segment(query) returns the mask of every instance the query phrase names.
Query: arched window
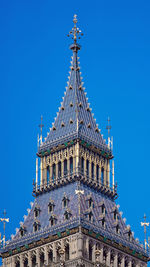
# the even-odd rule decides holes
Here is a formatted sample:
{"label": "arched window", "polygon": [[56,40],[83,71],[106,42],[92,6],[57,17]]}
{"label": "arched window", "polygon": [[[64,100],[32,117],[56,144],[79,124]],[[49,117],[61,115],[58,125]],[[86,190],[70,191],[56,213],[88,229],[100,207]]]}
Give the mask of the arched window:
{"label": "arched window", "polygon": [[49,259],[49,262],[52,263],[53,261],[53,252],[54,251],[50,250],[48,255]]}
{"label": "arched window", "polygon": [[15,266],[18,267],[20,267],[20,263],[21,262],[17,261]]}
{"label": "arched window", "polygon": [[43,266],[44,264],[44,253],[41,253],[40,258],[40,266]]}
{"label": "arched window", "polygon": [[47,184],[49,182],[50,174],[50,168],[51,167],[47,166]]}
{"label": "arched window", "polygon": [[91,178],[94,179],[94,163],[92,161],[91,172]]}
{"label": "arched window", "polygon": [[96,177],[98,183],[99,181],[99,166],[97,164],[96,171]]}
{"label": "arched window", "polygon": [[67,160],[65,158],[64,163],[64,176],[67,175]]}
{"label": "arched window", "polygon": [[82,156],[81,161],[81,172],[84,173],[84,158]]}
{"label": "arched window", "polygon": [[56,177],[56,165],[54,163],[52,166],[52,177],[53,183]]}
{"label": "arched window", "polygon": [[70,173],[73,173],[73,158],[71,156],[70,161]]}
{"label": "arched window", "polygon": [[67,244],[65,248],[65,261],[69,260],[69,244]]}
{"label": "arched window", "polygon": [[93,245],[89,244],[89,260],[92,261],[92,246]]}
{"label": "arched window", "polygon": [[61,175],[61,161],[59,161],[58,164],[58,176],[60,179]]}
{"label": "arched window", "polygon": [[28,260],[29,259],[25,258],[24,263],[24,267],[28,267]]}
{"label": "arched window", "polygon": [[32,267],[35,267],[36,265],[36,256],[33,256],[32,261]]}
{"label": "arched window", "polygon": [[104,185],[104,168],[102,166],[101,173],[101,184]]}
{"label": "arched window", "polygon": [[86,163],[86,171],[88,178],[89,176],[89,160],[87,160]]}

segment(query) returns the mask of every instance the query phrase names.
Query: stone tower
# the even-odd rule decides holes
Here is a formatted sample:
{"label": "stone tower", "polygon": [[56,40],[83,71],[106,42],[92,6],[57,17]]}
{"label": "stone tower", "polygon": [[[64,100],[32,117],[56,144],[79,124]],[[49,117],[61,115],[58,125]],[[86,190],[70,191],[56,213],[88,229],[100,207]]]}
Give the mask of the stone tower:
{"label": "stone tower", "polygon": [[[126,225],[121,215],[115,202],[117,196],[116,187],[114,181],[114,172],[113,155],[110,141],[106,144],[95,121],[83,86],[78,59],[78,54],[80,47],[77,40],[81,32],[76,26],[77,19],[74,15],[74,27],[70,33],[73,37],[73,44],[69,47],[73,52],[68,83],[58,114],[48,135],[43,143],[41,134],[36,163],[36,178],[33,191],[35,200],[20,226],[20,228],[16,234],[1,250],[1,256],[3,260],[3,266],[12,267],[42,267],[47,266],[90,267],[94,266],[131,267],[146,267],[149,256],[145,250],[133,236],[130,227]],[[38,176],[38,168],[41,172]]]}

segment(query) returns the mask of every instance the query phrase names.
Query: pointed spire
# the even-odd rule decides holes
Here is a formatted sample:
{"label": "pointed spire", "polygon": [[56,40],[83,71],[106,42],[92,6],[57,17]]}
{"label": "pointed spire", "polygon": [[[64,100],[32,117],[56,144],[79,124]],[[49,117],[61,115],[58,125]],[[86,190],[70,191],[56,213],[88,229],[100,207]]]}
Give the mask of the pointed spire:
{"label": "pointed spire", "polygon": [[39,148],[39,152],[44,150],[49,149],[54,146],[68,141],[78,139],[83,140],[89,144],[90,143],[95,146],[100,148],[103,151],[110,154],[110,148],[106,145],[100,132],[97,127],[96,122],[91,112],[90,104],[88,102],[88,98],[86,97],[86,93],[83,89],[83,83],[82,79],[78,59],[79,59],[78,54],[78,50],[80,50],[80,46],[77,42],[81,35],[83,35],[81,31],[77,26],[77,17],[75,14],[73,19],[74,25],[68,36],[71,36],[73,40],[73,44],[70,47],[73,53],[71,63],[69,76],[65,93],[59,111],[50,131],[50,132],[45,141],[41,144]]}

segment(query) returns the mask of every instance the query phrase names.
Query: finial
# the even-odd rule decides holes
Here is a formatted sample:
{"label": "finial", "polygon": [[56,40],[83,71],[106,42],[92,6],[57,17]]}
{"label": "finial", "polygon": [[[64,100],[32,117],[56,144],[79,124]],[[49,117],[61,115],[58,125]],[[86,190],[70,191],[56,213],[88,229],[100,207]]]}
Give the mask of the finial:
{"label": "finial", "polygon": [[6,211],[5,209],[3,213],[4,217],[2,218],[0,218],[0,222],[3,222],[3,226],[4,232],[2,242],[3,240],[3,245],[5,248],[5,239],[6,241],[5,234],[5,226],[6,222],[9,222],[9,218],[6,218]]}
{"label": "finial", "polygon": [[78,21],[77,19],[77,15],[74,15],[73,19],[74,25],[74,26],[70,32],[69,32],[68,36],[69,38],[72,34],[72,40],[73,38],[75,45],[77,42],[77,38],[80,39],[83,35],[82,31],[78,28],[77,29],[77,25],[76,25]]}
{"label": "finial", "polygon": [[42,145],[42,129],[44,126],[44,124],[42,124],[43,122],[43,116],[41,115],[41,124],[39,125],[41,132],[41,134],[40,139]]}
{"label": "finial", "polygon": [[110,123],[110,119],[109,116],[107,120],[108,124],[106,127],[106,128],[108,131],[108,148],[112,147],[111,146],[110,133],[111,127]]}
{"label": "finial", "polygon": [[109,116],[107,120],[108,124],[106,127],[106,128],[108,131],[108,137],[110,137],[110,133],[111,127],[110,123],[110,119]]}
{"label": "finial", "polygon": [[148,222],[146,222],[146,216],[144,213],[144,217],[142,218],[144,218],[144,222],[141,222],[141,226],[144,226],[144,233],[145,237],[144,241],[145,245],[145,251],[147,248],[147,244],[148,246],[146,234],[147,230],[146,227],[148,227],[150,223]]}

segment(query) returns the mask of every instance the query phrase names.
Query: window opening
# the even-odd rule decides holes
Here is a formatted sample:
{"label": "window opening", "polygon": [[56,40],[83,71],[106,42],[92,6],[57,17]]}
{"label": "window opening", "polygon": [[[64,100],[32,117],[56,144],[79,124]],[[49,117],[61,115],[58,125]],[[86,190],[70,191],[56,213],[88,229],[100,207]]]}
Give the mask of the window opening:
{"label": "window opening", "polygon": [[92,246],[93,245],[89,244],[89,260],[92,261]]}
{"label": "window opening", "polygon": [[93,180],[94,178],[94,163],[92,161],[92,167],[91,174]]}
{"label": "window opening", "polygon": [[73,173],[73,158],[71,156],[70,161],[70,173]]}
{"label": "window opening", "polygon": [[69,244],[67,244],[65,248],[65,261],[69,260]]}
{"label": "window opening", "polygon": [[86,168],[87,176],[89,176],[89,160],[87,160],[86,163]]}
{"label": "window opening", "polygon": [[53,251],[51,249],[48,255],[49,257],[49,261],[52,262],[53,262]]}
{"label": "window opening", "polygon": [[58,176],[60,179],[61,175],[61,161],[59,161],[58,164]]}
{"label": "window opening", "polygon": [[99,181],[99,166],[97,164],[96,171],[96,177],[98,183]]}
{"label": "window opening", "polygon": [[64,163],[64,175],[67,175],[67,160],[65,158]]}
{"label": "window opening", "polygon": [[81,172],[85,173],[84,172],[84,158],[82,156],[81,161]]}
{"label": "window opening", "polygon": [[49,182],[50,174],[50,168],[51,167],[47,166],[47,184]]}
{"label": "window opening", "polygon": [[104,168],[102,166],[101,173],[101,184],[104,185]]}
{"label": "window opening", "polygon": [[52,166],[52,177],[53,183],[56,177],[56,165],[54,163]]}

